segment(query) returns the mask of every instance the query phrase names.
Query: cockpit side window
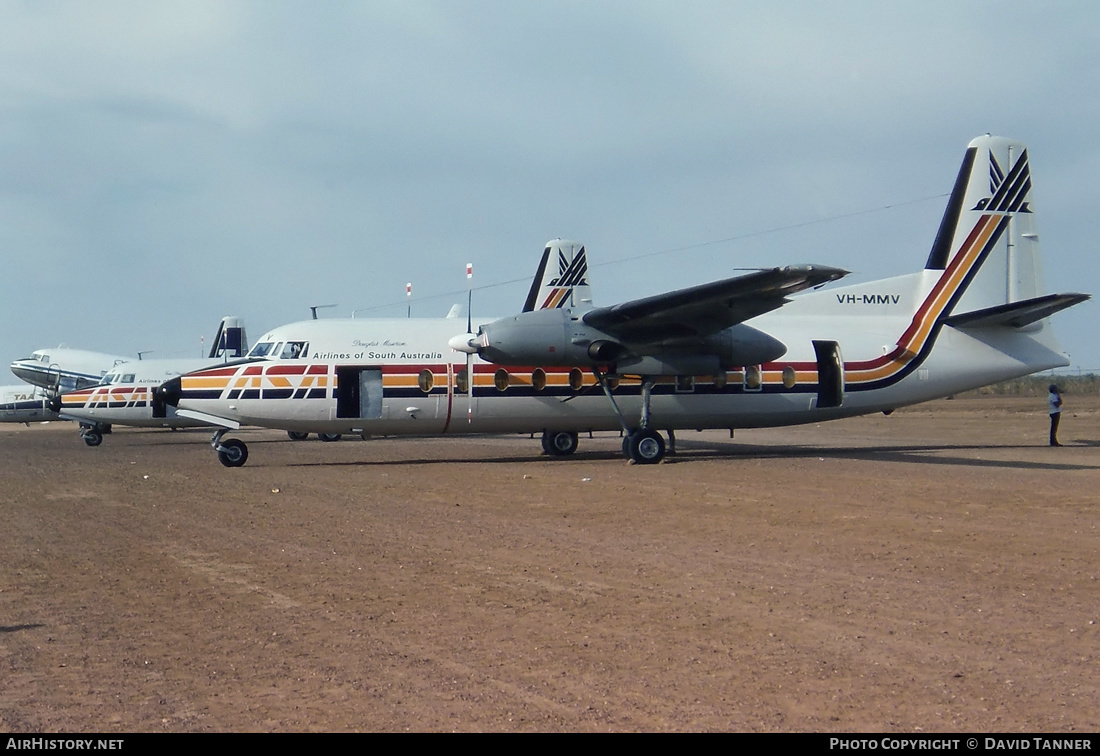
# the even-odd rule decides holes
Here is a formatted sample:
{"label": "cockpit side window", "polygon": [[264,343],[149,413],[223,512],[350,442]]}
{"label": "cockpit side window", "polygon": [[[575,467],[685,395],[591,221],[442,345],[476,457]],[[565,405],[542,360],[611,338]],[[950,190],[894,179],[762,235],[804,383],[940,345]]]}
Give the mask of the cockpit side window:
{"label": "cockpit side window", "polygon": [[285,343],[279,356],[280,359],[297,359],[305,357],[308,345],[308,342],[297,342],[294,341]]}

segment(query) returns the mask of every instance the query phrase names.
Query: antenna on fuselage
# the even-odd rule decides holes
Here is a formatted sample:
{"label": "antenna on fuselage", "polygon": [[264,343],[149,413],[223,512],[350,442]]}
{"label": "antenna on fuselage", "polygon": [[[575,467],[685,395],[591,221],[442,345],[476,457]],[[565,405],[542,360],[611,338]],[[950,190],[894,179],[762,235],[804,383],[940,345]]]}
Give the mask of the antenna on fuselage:
{"label": "antenna on fuselage", "polygon": [[329,304],[325,305],[310,306],[313,321],[318,319],[317,310],[320,309],[330,308],[334,308],[338,306],[337,304]]}

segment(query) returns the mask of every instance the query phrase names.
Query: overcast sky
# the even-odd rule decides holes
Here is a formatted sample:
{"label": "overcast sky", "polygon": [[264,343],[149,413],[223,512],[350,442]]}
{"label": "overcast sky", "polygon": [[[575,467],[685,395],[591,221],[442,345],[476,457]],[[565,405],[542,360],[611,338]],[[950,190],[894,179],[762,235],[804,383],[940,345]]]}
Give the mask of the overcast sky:
{"label": "overcast sky", "polygon": [[[595,303],[603,305],[733,275],[741,268],[812,262],[848,268],[853,282],[912,272],[922,267],[968,141],[985,131],[1019,138],[1029,145],[1048,289],[1100,294],[1095,225],[1100,217],[1100,4],[1093,2],[574,2],[298,2],[218,0],[214,2],[0,2],[0,364],[56,344],[125,354],[196,355],[222,315],[242,315],[253,340],[270,327],[309,317],[309,305],[338,304],[323,316],[405,316],[405,282],[413,282],[413,315],[440,316],[465,297],[465,263],[475,265],[475,314],[505,315],[520,309],[545,242],[555,236],[583,241],[588,247]],[[1100,370],[1096,302],[1057,315],[1055,328],[1077,367]]]}

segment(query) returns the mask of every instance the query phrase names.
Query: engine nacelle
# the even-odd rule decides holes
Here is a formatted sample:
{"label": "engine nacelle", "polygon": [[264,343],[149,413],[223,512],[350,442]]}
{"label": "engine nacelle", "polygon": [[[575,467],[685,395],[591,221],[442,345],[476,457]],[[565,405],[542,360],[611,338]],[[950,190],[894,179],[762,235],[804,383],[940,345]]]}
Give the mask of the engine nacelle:
{"label": "engine nacelle", "polygon": [[788,351],[784,343],[767,333],[742,323],[723,330],[705,338],[703,351],[717,356],[723,368],[732,368],[750,365],[757,365],[777,360]]}
{"label": "engine nacelle", "polygon": [[545,309],[526,312],[482,326],[477,351],[483,359],[500,364],[590,367],[596,365],[607,365],[615,372],[628,375],[705,375],[727,368],[771,362],[786,353],[786,345],[770,335],[745,324],[739,324],[703,338],[682,338],[625,344],[603,332],[585,324],[579,315],[565,309]]}
{"label": "engine nacelle", "polygon": [[[481,326],[481,337],[477,352],[483,359],[500,364],[562,366],[585,366],[598,363],[589,353],[589,347],[600,342],[616,345],[608,336],[584,324],[579,317],[573,317],[568,309],[543,309],[522,313]],[[593,350],[598,353],[605,347],[600,345]]]}

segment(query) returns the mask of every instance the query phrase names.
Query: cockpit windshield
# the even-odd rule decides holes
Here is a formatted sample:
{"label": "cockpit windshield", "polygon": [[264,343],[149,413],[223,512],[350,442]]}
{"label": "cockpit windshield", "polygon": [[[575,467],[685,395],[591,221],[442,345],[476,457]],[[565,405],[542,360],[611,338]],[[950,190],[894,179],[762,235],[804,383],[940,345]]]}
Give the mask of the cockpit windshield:
{"label": "cockpit windshield", "polygon": [[279,359],[296,359],[306,357],[308,342],[286,342],[279,355]]}
{"label": "cockpit windshield", "polygon": [[248,354],[248,357],[255,358],[266,357],[272,352],[275,345],[273,342],[260,342],[255,345]]}

